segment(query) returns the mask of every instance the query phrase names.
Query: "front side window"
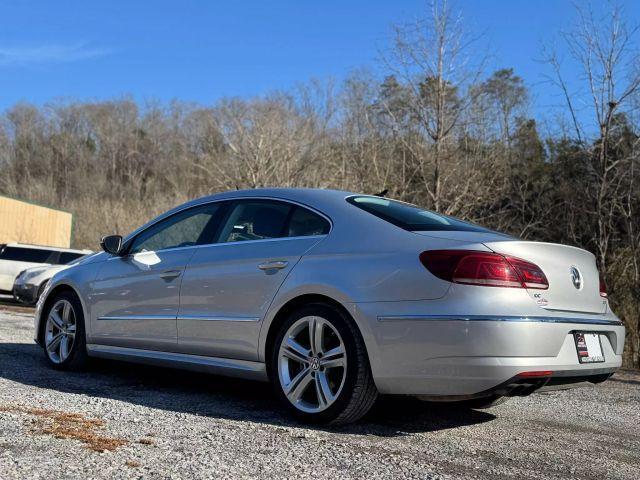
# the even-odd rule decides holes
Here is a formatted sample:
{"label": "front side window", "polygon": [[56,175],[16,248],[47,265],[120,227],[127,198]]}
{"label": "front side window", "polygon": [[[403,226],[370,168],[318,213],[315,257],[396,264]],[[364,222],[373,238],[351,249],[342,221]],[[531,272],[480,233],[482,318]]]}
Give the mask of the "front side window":
{"label": "front side window", "polygon": [[9,246],[4,248],[0,254],[0,259],[6,260],[35,263],[49,263],[50,260],[56,253],[49,250],[31,248],[11,247]]}
{"label": "front side window", "polygon": [[215,233],[216,223],[216,214],[220,206],[214,203],[192,208],[174,215],[150,227],[136,236],[128,250],[129,255],[147,251],[156,251],[174,248],[179,248],[199,245],[211,242]]}
{"label": "front side window", "polygon": [[250,200],[248,201],[240,201],[234,204],[219,237],[220,243],[277,238],[286,236],[286,228],[293,206],[282,202],[262,200]]}
{"label": "front side window", "polygon": [[464,231],[489,232],[489,230],[482,227],[447,216],[438,214],[434,212],[422,209],[413,205],[380,197],[364,196],[354,196],[347,199],[348,202],[365,211],[399,227],[409,231]]}

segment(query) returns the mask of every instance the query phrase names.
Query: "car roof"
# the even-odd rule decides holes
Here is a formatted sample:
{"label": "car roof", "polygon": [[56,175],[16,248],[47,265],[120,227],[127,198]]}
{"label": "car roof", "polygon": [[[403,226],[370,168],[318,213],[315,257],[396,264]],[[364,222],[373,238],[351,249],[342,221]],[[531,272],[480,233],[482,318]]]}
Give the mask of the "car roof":
{"label": "car roof", "polygon": [[309,200],[313,200],[321,202],[326,201],[333,201],[337,199],[341,200],[348,196],[355,195],[355,193],[341,190],[314,188],[256,188],[222,192],[197,199],[196,201],[207,201],[220,199],[250,197],[270,197],[286,199],[297,201]]}
{"label": "car roof", "polygon": [[344,210],[349,205],[344,201],[347,197],[358,194],[351,192],[331,189],[309,188],[257,188],[255,189],[248,189],[227,191],[198,198],[178,206],[162,215],[162,217],[168,216],[182,209],[213,201],[230,200],[248,198],[262,198],[287,200],[299,203],[316,209],[328,215],[337,213],[337,210]]}

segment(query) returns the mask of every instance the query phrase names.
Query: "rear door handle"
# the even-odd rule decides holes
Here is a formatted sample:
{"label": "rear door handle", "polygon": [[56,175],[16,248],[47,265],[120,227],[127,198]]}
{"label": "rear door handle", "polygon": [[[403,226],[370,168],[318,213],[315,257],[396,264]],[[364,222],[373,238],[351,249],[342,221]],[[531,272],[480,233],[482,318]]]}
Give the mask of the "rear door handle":
{"label": "rear door handle", "polygon": [[161,278],[169,280],[169,279],[173,279],[179,277],[181,273],[181,270],[169,270],[162,272],[160,275]]}
{"label": "rear door handle", "polygon": [[288,266],[288,262],[286,261],[272,261],[270,262],[266,262],[258,265],[258,268],[262,270],[281,269],[282,269]]}

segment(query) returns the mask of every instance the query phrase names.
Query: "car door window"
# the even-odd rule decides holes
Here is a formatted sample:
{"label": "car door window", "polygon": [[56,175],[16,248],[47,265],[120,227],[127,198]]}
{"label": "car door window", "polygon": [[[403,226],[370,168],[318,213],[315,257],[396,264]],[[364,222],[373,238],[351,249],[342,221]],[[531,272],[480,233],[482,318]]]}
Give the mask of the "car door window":
{"label": "car door window", "polygon": [[323,235],[328,233],[330,229],[330,225],[328,221],[319,215],[303,207],[296,207],[292,215],[291,215],[288,227],[288,236],[293,237],[308,236]]}
{"label": "car door window", "polygon": [[263,200],[251,200],[247,201],[240,201],[234,204],[219,237],[219,242],[223,243],[276,238],[287,236],[286,228],[293,205],[282,202]]}
{"label": "car door window", "polygon": [[55,252],[48,250],[32,248],[12,247],[6,247],[0,255],[0,259],[32,263],[47,263]]}
{"label": "car door window", "polygon": [[200,245],[211,242],[215,233],[216,223],[216,214],[220,207],[216,202],[180,212],[152,226],[135,237],[128,250],[129,255],[146,251],[155,251]]}

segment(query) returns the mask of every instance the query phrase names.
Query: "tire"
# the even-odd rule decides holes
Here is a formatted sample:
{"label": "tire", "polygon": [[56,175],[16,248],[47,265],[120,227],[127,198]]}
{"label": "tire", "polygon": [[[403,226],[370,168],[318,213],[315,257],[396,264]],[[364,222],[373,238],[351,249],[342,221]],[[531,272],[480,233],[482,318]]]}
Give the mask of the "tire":
{"label": "tire", "polygon": [[479,398],[457,402],[455,403],[465,408],[476,409],[488,409],[500,405],[504,403],[510,399],[511,397],[491,395],[493,396]]}
{"label": "tire", "polygon": [[43,350],[48,364],[55,369],[76,371],[84,369],[89,361],[86,349],[86,341],[84,317],[81,304],[77,296],[70,292],[63,292],[55,297],[49,304],[43,317],[44,321],[42,327]]}
{"label": "tire", "polygon": [[[279,399],[288,411],[300,421],[314,424],[337,425],[355,422],[367,413],[376,401],[378,393],[374,383],[364,342],[353,321],[337,309],[324,304],[311,304],[292,313],[279,328],[270,353],[269,366],[269,378]],[[319,332],[315,337],[320,339],[314,343],[311,339],[310,331]]]}

